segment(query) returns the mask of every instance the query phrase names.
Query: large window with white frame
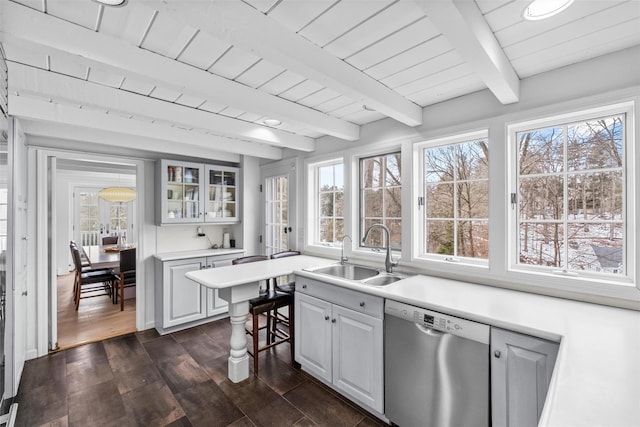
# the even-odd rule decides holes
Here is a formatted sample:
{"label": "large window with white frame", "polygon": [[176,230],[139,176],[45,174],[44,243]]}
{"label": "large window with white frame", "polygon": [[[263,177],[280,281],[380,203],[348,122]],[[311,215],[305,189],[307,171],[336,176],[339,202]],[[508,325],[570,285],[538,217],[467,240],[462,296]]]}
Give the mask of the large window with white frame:
{"label": "large window with white frame", "polygon": [[418,186],[419,202],[418,207],[420,232],[415,236],[419,241],[418,258],[446,261],[462,261],[473,264],[487,265],[489,242],[489,196],[488,137],[486,130],[423,142],[414,146],[414,155],[418,160]]}
{"label": "large window with white frame", "polygon": [[635,184],[629,179],[628,152],[631,147],[627,139],[630,113],[629,106],[619,106],[557,118],[552,118],[531,123],[517,124],[509,127],[510,144],[515,156],[515,166],[512,171],[512,191],[511,195],[513,227],[511,244],[512,266],[517,269],[546,271],[572,276],[622,278],[630,277],[632,267],[628,262],[633,259],[633,237],[628,231],[633,217],[630,213]]}
{"label": "large window with white frame", "polygon": [[311,165],[311,172],[313,180],[313,192],[314,198],[312,219],[314,224],[314,233],[312,244],[327,246],[332,246],[340,244],[344,231],[344,169],[342,159]]}
{"label": "large window with white frame", "polygon": [[402,179],[401,170],[401,151],[360,159],[360,241],[363,247],[381,248],[385,246],[385,237],[379,228],[372,230],[366,242],[362,242],[365,232],[374,224],[382,224],[388,228],[390,236],[390,245],[392,250],[401,250],[402,237],[401,230],[402,217],[401,200]]}

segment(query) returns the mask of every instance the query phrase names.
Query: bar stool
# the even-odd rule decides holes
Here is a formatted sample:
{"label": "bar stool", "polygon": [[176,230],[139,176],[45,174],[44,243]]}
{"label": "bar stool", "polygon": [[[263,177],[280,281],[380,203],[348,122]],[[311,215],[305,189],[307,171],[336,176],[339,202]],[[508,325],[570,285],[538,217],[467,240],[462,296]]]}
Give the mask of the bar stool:
{"label": "bar stool", "polygon": [[[283,276],[281,277],[287,277],[287,283],[279,283],[279,278],[276,277],[272,278],[274,289],[279,292],[289,293],[293,296],[295,291],[295,281],[289,281],[287,276]],[[276,329],[279,324],[283,325],[290,329],[290,316],[277,310],[273,311],[271,319],[272,323],[271,328]],[[287,250],[289,251],[282,251],[271,255],[271,259],[278,259],[293,256],[297,256],[301,254],[299,251]]]}
{"label": "bar stool", "polygon": [[[275,289],[270,289],[268,281],[266,293],[249,301],[249,311],[252,321],[252,325],[251,329],[245,327],[246,332],[252,336],[252,351],[247,351],[254,358],[254,375],[258,376],[259,369],[258,364],[258,358],[259,352],[263,351],[275,346],[286,342],[290,342],[291,356],[292,363],[294,359],[293,322],[290,322],[289,331],[274,330],[271,326],[272,324],[272,311],[284,307],[288,307],[289,311],[289,317],[293,320],[293,295],[288,293],[276,291]],[[232,262],[233,265],[269,260],[269,256],[254,255],[235,259]],[[266,344],[260,348],[259,344],[259,334],[261,329],[266,329]],[[259,326],[259,318],[262,314],[267,316],[266,326],[262,327]]]}

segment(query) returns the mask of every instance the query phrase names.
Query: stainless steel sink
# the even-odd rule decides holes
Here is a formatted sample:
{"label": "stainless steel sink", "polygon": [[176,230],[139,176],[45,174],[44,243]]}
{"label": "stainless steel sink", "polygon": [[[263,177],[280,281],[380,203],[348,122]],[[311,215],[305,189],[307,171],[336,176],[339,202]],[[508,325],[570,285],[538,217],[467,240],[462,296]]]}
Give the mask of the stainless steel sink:
{"label": "stainless steel sink", "polygon": [[397,274],[390,275],[381,275],[364,280],[363,283],[368,285],[375,286],[384,286],[406,278],[406,276],[397,275]]}
{"label": "stainless steel sink", "polygon": [[363,280],[377,275],[380,273],[377,269],[361,266],[350,264],[345,264],[343,265],[332,265],[311,270],[313,273],[324,274],[345,279],[354,280]]}

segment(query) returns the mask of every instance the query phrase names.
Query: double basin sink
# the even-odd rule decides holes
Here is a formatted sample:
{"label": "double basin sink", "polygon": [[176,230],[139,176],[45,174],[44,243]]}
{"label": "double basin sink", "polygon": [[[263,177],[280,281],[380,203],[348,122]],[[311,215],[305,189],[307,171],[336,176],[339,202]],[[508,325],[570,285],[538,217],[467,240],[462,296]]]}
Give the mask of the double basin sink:
{"label": "double basin sink", "polygon": [[364,284],[372,286],[385,286],[410,276],[398,273],[389,273],[370,267],[351,264],[336,264],[334,265],[309,269],[307,271],[318,274],[322,274],[348,280],[357,281]]}

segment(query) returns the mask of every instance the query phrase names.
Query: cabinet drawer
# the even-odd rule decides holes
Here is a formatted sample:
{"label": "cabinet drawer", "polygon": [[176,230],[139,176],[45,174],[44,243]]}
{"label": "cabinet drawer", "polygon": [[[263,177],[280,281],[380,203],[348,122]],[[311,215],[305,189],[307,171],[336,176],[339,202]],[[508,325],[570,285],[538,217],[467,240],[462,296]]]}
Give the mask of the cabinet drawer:
{"label": "cabinet drawer", "polygon": [[296,292],[307,294],[330,302],[335,303],[347,308],[381,318],[383,317],[383,299],[375,296],[319,281],[299,276],[296,279]]}

